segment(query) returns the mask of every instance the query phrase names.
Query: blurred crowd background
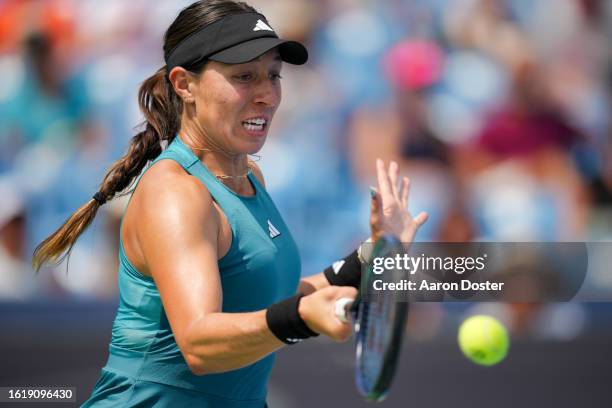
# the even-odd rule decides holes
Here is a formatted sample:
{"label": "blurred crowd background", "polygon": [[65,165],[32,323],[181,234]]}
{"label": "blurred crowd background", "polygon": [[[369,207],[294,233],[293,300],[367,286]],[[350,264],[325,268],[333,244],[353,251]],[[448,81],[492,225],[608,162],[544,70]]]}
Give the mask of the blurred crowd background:
{"label": "blurred crowd background", "polygon": [[[283,100],[259,160],[269,189],[301,249],[304,275],[316,273],[368,236],[368,186],[374,184],[374,158],[399,161],[402,172],[412,179],[411,211],[428,211],[430,218],[417,237],[423,241],[604,241],[612,239],[612,46],[612,2],[605,0],[261,0],[249,2],[265,14],[281,36],[302,40],[309,47],[310,62],[304,67],[283,67]],[[142,120],[136,98],[139,84],[162,66],[162,34],[187,0],[48,0],[42,1],[0,0],[0,299],[7,301],[90,300],[113,302],[117,295],[116,279],[119,227],[127,196],[105,205],[71,253],[69,261],[35,275],[29,263],[34,248],[95,193],[107,167],[124,154],[129,140]],[[574,334],[591,316],[582,306],[567,304],[544,310],[538,321],[551,325],[551,333]],[[429,307],[415,323],[425,335],[440,325],[444,309]],[[612,288],[612,273],[590,282],[592,286]]]}
{"label": "blurred crowd background", "polygon": [[[612,0],[259,0],[251,2],[282,36],[302,40],[311,51],[308,65],[283,67],[283,99],[260,159],[268,188],[300,247],[304,275],[316,273],[368,237],[369,186],[374,184],[374,159],[396,160],[412,182],[411,211],[427,211],[431,217],[416,237],[421,241],[612,241]],[[92,225],[75,246],[68,261],[35,274],[30,266],[32,250],[95,193],[107,167],[122,155],[142,118],[137,105],[137,87],[163,64],[161,47],[163,32],[188,0],[0,0],[0,322],[3,328],[0,338],[0,385],[76,385],[79,402],[86,399],[106,359],[110,328],[116,309],[119,224],[129,195],[103,205]],[[574,302],[545,304],[461,303],[420,303],[412,306],[407,343],[396,385],[386,405],[477,406],[494,399],[499,406],[609,406],[610,354],[612,302]],[[281,353],[270,384],[270,406],[289,407],[321,405],[322,394],[332,406],[361,406],[352,382],[351,345],[333,346],[321,339]],[[483,312],[499,317],[511,331],[513,341],[508,359],[494,370],[480,370],[463,359],[455,343],[457,326],[466,315]],[[587,274],[586,291],[612,293],[612,250],[588,262],[600,272]],[[296,365],[301,367],[299,380],[294,377]]]}

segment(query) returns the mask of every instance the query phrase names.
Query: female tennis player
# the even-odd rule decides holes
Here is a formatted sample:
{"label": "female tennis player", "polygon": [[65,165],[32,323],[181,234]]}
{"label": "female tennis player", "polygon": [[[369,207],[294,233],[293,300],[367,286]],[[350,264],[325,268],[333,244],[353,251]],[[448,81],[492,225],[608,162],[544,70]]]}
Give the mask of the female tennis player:
{"label": "female tennis player", "polygon": [[[247,157],[262,148],[271,122],[281,100],[280,72],[283,63],[304,64],[308,56],[304,45],[278,38],[265,17],[248,5],[227,0],[199,1],[182,10],[164,36],[164,66],[143,83],[139,93],[139,104],[146,118],[146,128],[132,139],[127,154],[110,168],[94,197],[71,216],[64,225],[37,247],[33,260],[34,268],[62,258],[94,217],[99,207],[127,188],[150,162],[133,191],[123,218],[120,233],[119,306],[113,327],[108,361],[85,406],[90,407],[265,407],[267,382],[276,350],[322,333],[339,342],[350,337],[350,326],[337,320],[332,307],[339,297],[355,298],[361,270],[358,250],[322,273],[300,280],[300,257],[291,235],[266,190],[261,170]],[[398,166],[392,163],[388,170],[378,161],[378,192],[374,195],[371,218],[372,238],[390,232],[409,243],[427,216],[423,213],[413,219],[407,209],[408,179],[398,182]]]}

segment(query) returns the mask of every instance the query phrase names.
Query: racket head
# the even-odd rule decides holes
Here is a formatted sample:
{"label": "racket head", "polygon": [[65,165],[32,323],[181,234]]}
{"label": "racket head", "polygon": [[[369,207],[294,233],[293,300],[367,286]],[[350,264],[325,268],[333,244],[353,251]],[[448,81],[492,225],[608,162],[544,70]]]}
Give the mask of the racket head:
{"label": "racket head", "polygon": [[[356,382],[358,390],[367,400],[376,402],[384,399],[391,385],[395,373],[400,352],[408,313],[408,303],[401,300],[399,292],[375,292],[369,291],[372,286],[372,281],[379,278],[373,271],[372,265],[368,264],[364,269],[362,275],[360,295],[353,305],[354,316],[356,366]],[[404,252],[404,248],[401,242],[393,235],[384,235],[375,242],[371,259],[378,257],[393,257]],[[397,281],[401,279],[399,270],[387,270],[384,274],[398,274]],[[396,279],[395,275],[390,278]]]}

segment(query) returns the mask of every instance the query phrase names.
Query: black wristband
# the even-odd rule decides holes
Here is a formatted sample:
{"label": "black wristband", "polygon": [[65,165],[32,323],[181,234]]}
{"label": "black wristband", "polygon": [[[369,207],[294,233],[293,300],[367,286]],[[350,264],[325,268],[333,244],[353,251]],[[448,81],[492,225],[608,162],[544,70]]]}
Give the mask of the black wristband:
{"label": "black wristband", "polygon": [[299,303],[304,294],[298,294],[274,304],[269,307],[266,312],[266,321],[271,332],[280,340],[289,345],[298,343],[307,338],[318,336],[319,334],[311,330],[301,318],[298,311]]}
{"label": "black wristband", "polygon": [[343,259],[335,262],[324,270],[324,274],[330,284],[336,286],[351,286],[359,289],[361,279],[362,265],[358,254],[358,250],[356,250]]}

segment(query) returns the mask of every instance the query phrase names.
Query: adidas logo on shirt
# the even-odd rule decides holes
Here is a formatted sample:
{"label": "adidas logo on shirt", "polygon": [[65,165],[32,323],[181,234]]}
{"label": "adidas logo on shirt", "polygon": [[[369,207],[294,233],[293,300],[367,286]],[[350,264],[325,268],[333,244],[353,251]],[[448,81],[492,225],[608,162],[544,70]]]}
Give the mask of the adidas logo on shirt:
{"label": "adidas logo on shirt", "polygon": [[271,238],[274,238],[280,235],[281,234],[274,226],[271,222],[272,221],[268,220],[269,234]]}
{"label": "adidas logo on shirt", "polygon": [[260,19],[259,18],[253,30],[254,31],[266,30],[267,31],[274,31],[270,26]]}

